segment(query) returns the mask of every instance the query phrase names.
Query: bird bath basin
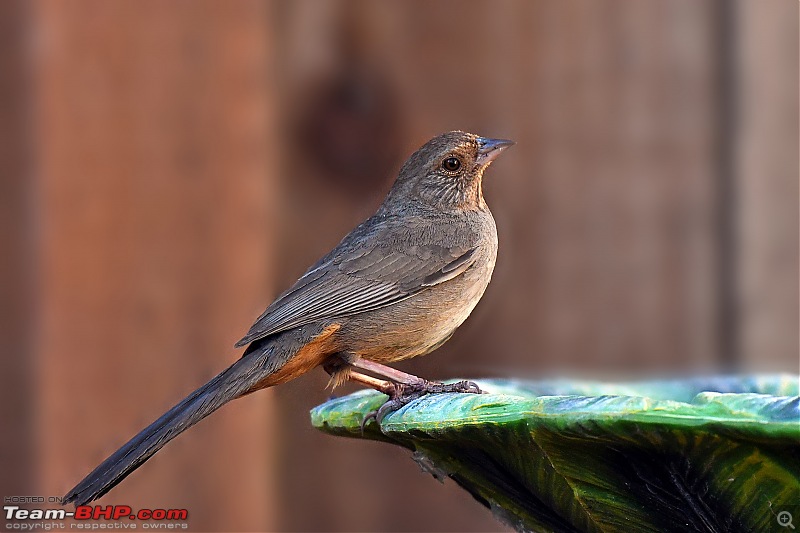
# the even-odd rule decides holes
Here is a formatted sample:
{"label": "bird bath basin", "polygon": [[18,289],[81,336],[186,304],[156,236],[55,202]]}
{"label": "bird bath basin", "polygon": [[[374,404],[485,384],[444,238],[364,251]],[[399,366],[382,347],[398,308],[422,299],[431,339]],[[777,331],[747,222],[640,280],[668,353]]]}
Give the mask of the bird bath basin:
{"label": "bird bath basin", "polygon": [[479,385],[490,394],[446,394],[423,397],[384,417],[380,427],[372,420],[361,433],[360,424],[366,414],[380,406],[386,396],[366,390],[326,402],[311,411],[312,425],[332,435],[383,441],[410,449],[414,460],[439,479],[452,478],[505,523],[520,531],[595,532],[628,531],[789,531],[778,522],[790,514],[800,526],[800,400],[797,375],[766,375],[762,376],[715,377],[616,384],[564,380],[542,381],[477,380]]}

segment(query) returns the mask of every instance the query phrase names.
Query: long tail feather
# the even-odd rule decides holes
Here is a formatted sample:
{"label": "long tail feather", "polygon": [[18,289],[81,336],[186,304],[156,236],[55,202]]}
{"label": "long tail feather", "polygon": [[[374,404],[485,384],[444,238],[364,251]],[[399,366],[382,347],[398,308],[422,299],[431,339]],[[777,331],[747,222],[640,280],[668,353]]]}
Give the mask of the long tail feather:
{"label": "long tail feather", "polygon": [[67,494],[63,500],[64,505],[73,501],[77,505],[83,505],[100,497],[109,491],[175,437],[218,409],[224,404],[249,392],[271,372],[264,370],[264,353],[261,351],[248,353],[230,367],[191,394],[139,433],[97,467],[71,490]]}

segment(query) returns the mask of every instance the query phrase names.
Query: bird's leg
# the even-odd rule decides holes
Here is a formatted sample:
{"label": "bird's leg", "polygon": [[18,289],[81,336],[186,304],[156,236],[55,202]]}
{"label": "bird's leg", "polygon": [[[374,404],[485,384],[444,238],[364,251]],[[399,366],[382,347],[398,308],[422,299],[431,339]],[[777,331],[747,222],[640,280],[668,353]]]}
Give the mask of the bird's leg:
{"label": "bird's leg", "polygon": [[397,387],[391,381],[383,380],[364,374],[352,371],[348,373],[347,379],[350,381],[356,382],[378,391],[391,397],[395,396],[397,393]]}
{"label": "bird's leg", "polygon": [[[348,361],[350,366],[386,377],[389,381],[379,380],[358,372],[350,372],[348,379],[358,382],[385,393],[390,397],[378,410],[370,413],[364,419],[361,425],[362,431],[369,420],[374,419],[380,424],[383,418],[389,413],[399,409],[410,402],[428,394],[453,393],[472,393],[481,394],[482,392],[478,385],[470,381],[464,381],[448,384],[424,379],[392,368],[378,363],[359,358]],[[383,390],[375,386],[376,383],[381,384],[390,384],[392,388]]]}
{"label": "bird's leg", "polygon": [[348,362],[352,367],[371,372],[385,377],[394,382],[406,386],[402,388],[409,393],[413,393],[423,391],[426,393],[446,393],[450,392],[481,393],[481,389],[474,382],[468,381],[464,381],[448,384],[436,381],[429,381],[420,377],[397,370],[388,366],[361,358],[358,358]]}
{"label": "bird's leg", "polygon": [[330,375],[330,380],[328,386],[334,388],[342,384],[347,381],[353,381],[361,384],[385,394],[392,396],[396,394],[396,387],[391,381],[383,380],[361,373],[353,371],[352,366],[340,358],[333,358],[323,365],[324,370]]}
{"label": "bird's leg", "polygon": [[359,372],[351,371],[347,374],[347,379],[365,385],[389,396],[389,399],[380,406],[377,410],[369,412],[363,419],[360,426],[363,433],[365,427],[368,422],[373,419],[380,423],[387,414],[396,410],[416,399],[424,396],[427,392],[420,390],[408,392],[406,385],[386,380],[382,380]]}
{"label": "bird's leg", "polygon": [[353,371],[351,366],[342,360],[327,362],[323,367],[331,377],[331,382],[334,387],[344,381],[352,381],[366,386],[389,396],[389,399],[378,410],[368,413],[361,422],[361,428],[362,434],[366,425],[372,418],[380,422],[387,413],[398,408],[423,394],[414,397],[404,396],[399,391],[404,385],[396,384],[391,381],[383,380],[358,372]]}
{"label": "bird's leg", "polygon": [[371,372],[389,379],[394,382],[413,387],[417,387],[422,386],[427,383],[427,380],[414,375],[403,372],[382,364],[371,361],[361,358],[355,358],[348,362],[352,367]]}

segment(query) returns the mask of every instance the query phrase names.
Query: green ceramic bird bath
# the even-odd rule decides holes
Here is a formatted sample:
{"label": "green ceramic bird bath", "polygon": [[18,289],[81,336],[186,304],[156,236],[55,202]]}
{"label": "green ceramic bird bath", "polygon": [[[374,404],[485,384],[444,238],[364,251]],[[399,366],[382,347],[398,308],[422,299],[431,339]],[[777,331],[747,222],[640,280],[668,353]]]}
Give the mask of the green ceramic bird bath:
{"label": "green ceramic bird bath", "polygon": [[327,402],[311,411],[312,425],[330,434],[383,441],[411,449],[413,458],[440,480],[448,476],[493,511],[497,518],[519,531],[589,532],[688,531],[716,532],[743,531],[793,531],[788,524],[800,528],[800,400],[797,375],[739,376],[613,384],[567,381],[477,381],[489,394],[446,394],[423,397],[386,416],[379,427],[373,420],[361,433],[360,424],[366,414],[380,406],[387,397],[367,390]]}

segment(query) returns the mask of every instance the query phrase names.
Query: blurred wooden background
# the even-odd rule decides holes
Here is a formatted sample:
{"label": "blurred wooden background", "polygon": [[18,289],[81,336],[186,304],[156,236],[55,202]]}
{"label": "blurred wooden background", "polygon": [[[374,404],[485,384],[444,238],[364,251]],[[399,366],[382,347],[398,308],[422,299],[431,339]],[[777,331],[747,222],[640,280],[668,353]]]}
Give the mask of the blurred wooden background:
{"label": "blurred wooden background", "polygon": [[[378,205],[401,161],[430,136],[453,128],[518,141],[487,173],[485,194],[498,222],[500,254],[493,282],[471,319],[438,354],[402,366],[427,377],[568,375],[616,379],[667,373],[798,370],[798,4],[791,0],[757,1],[381,1],[352,0],[145,2],[10,0],[0,4],[0,238],[3,249],[0,308],[1,392],[0,488],[3,495],[61,495],[119,444],[239,356],[231,347],[267,303]],[[307,410],[325,399],[326,376],[320,371],[297,382],[235,402],[173,443],[102,501],[141,507],[189,507],[192,527],[205,530],[356,531],[486,531],[500,528],[488,512],[449,482],[442,487],[393,447],[329,438],[310,430]]]}

